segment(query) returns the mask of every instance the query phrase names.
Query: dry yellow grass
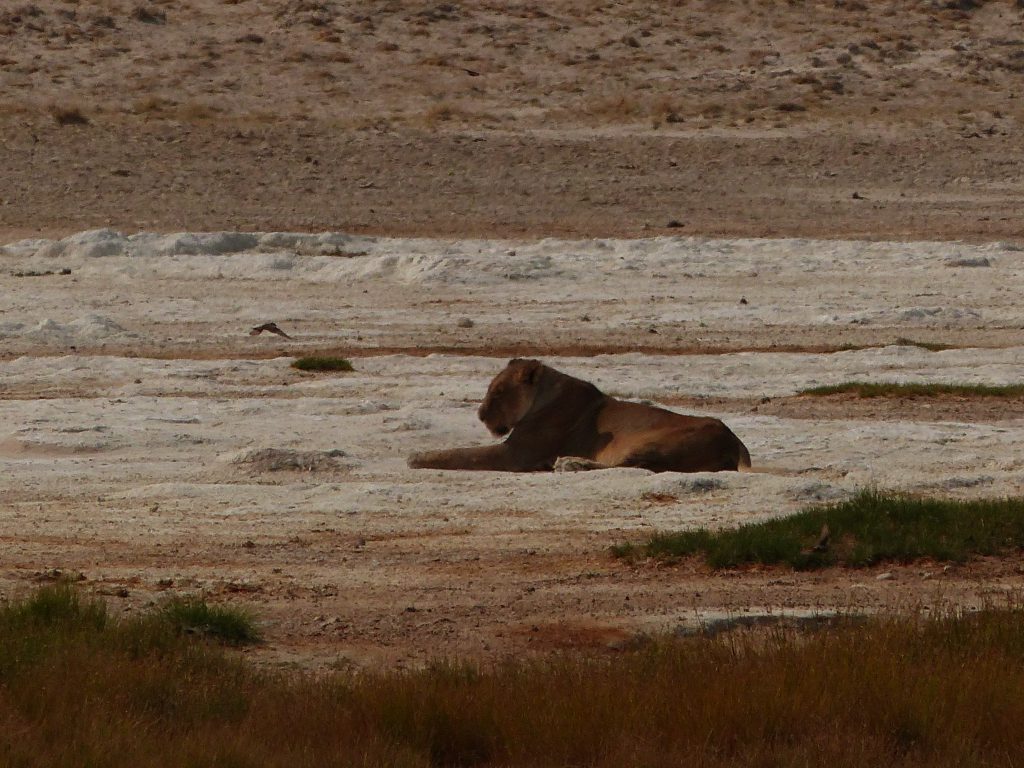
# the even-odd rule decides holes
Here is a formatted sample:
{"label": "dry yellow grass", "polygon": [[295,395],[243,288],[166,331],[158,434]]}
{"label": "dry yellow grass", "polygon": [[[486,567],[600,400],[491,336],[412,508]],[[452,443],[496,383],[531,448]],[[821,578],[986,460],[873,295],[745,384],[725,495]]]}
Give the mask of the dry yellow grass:
{"label": "dry yellow grass", "polygon": [[443,662],[418,671],[332,674],[315,678],[295,672],[261,670],[206,643],[181,634],[158,615],[114,622],[100,604],[80,601],[67,587],[56,587],[0,612],[0,752],[8,764],[23,766],[323,766],[626,766],[901,765],[942,766],[1014,764],[1024,758],[1020,728],[1024,718],[1024,618],[1019,610],[987,610],[972,616],[838,622],[807,635],[780,628],[754,634],[655,642],[616,655],[555,657],[483,668]]}

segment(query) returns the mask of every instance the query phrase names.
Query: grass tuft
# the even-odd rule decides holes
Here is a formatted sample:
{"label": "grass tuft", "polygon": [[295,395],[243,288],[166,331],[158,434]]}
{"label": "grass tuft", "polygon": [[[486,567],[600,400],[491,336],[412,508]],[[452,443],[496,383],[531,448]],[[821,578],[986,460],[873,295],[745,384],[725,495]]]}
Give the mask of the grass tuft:
{"label": "grass tuft", "polygon": [[653,640],[633,650],[595,655],[567,654],[482,666],[449,662],[413,669],[310,674],[291,669],[269,669],[174,631],[161,610],[128,618],[107,617],[101,603],[80,598],[69,585],[52,585],[24,601],[0,607],[0,752],[3,764],[26,768],[238,766],[341,766],[426,768],[453,766],[640,768],[812,765],[852,768],[867,765],[1012,765],[1021,761],[1020,723],[1024,722],[1024,610],[987,608],[976,613],[840,621],[805,635],[780,627],[763,632]]}
{"label": "grass tuft", "polygon": [[[613,555],[628,559],[647,557],[670,559],[702,554],[712,568],[728,568],[751,564],[784,564],[802,570],[838,565],[860,567],[891,561],[905,563],[924,558],[945,561],[961,562],[972,556],[1000,554],[1024,548],[1024,498],[967,500],[923,499],[899,494],[863,491],[851,500],[832,505],[813,507],[790,517],[714,532],[705,529],[655,535],[645,543],[614,546]],[[816,547],[825,525],[830,533],[827,546]]]}
{"label": "grass tuft", "polygon": [[107,622],[107,614],[105,604],[99,601],[91,602],[82,602],[78,591],[68,582],[61,581],[39,589],[27,600],[6,605],[0,612],[0,621],[10,626],[44,628],[64,631],[83,627],[98,630],[103,629]]}
{"label": "grass tuft", "polygon": [[350,361],[344,358],[329,356],[309,356],[300,358],[292,362],[291,367],[304,371],[335,371],[350,372],[354,370]]}
{"label": "grass tuft", "polygon": [[50,107],[50,113],[57,124],[61,126],[76,125],[86,125],[90,123],[89,119],[78,106],[61,106],[55,105]]}
{"label": "grass tuft", "polygon": [[921,348],[930,351],[942,351],[955,348],[951,345],[933,342],[925,342],[911,339],[904,337],[900,337],[895,340],[894,344],[901,346],[911,346]]}
{"label": "grass tuft", "polygon": [[238,646],[259,643],[261,638],[260,633],[251,615],[244,610],[232,607],[208,605],[205,601],[196,599],[175,599],[163,606],[160,616],[179,633],[194,634],[214,639],[226,644]]}
{"label": "grass tuft", "polygon": [[852,382],[845,382],[840,384],[815,387],[802,390],[797,394],[809,396],[827,396],[841,394],[854,394],[862,398],[891,397],[937,397],[944,396],[1008,398],[1024,396],[1024,384],[994,386],[990,385],[918,384]]}

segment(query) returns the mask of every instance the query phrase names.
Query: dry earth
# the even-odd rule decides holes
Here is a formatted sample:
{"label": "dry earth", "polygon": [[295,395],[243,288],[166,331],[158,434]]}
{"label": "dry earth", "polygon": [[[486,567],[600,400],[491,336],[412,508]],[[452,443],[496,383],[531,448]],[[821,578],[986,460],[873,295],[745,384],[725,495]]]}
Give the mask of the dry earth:
{"label": "dry earth", "polygon": [[0,10],[0,150],[5,174],[0,199],[0,240],[39,234],[54,236],[104,225],[124,230],[333,230],[428,236],[644,236],[660,233],[919,239],[1018,238],[1022,156],[1020,75],[1024,65],[1023,11],[1011,2],[717,2],[462,2],[291,0],[222,2],[211,0],[10,0]]}
{"label": "dry earth", "polygon": [[[129,610],[182,591],[254,607],[267,624],[262,658],[312,663],[416,663],[442,653],[488,658],[534,649],[623,646],[640,632],[671,631],[728,614],[982,604],[1018,593],[1024,583],[1019,562],[984,561],[947,570],[929,563],[877,572],[797,574],[775,569],[711,574],[696,564],[627,566],[608,557],[607,545],[659,528],[767,517],[871,483],[946,494],[1021,493],[1020,401],[802,399],[798,388],[845,378],[1020,382],[1022,165],[1020,75],[1024,68],[1024,11],[1007,2],[461,2],[15,0],[0,5],[0,244],[103,227],[124,231],[330,231],[446,240],[286,242],[224,256],[178,240],[154,259],[21,248],[0,253],[0,537],[5,544],[0,589],[10,596],[62,570]],[[553,478],[416,475],[400,460],[410,449],[484,438],[471,409],[503,356],[542,355],[621,394],[723,416],[777,474],[730,476],[720,487],[629,472]],[[354,377],[308,377],[289,370],[286,355],[332,349],[356,360]],[[634,272],[596,262],[602,245],[539,239],[682,236],[611,248]],[[279,470],[231,459],[250,447],[279,448],[310,471]],[[247,328],[272,318],[297,338],[248,337]],[[702,236],[822,238],[768,243],[702,240]],[[897,339],[974,348],[928,354]],[[320,262],[356,264],[382,259],[365,275]],[[577,272],[557,274],[566,256],[581,253]],[[895,244],[829,243],[829,239],[909,241]],[[458,267],[479,246],[488,261]],[[991,267],[957,267],[961,259],[990,259]],[[480,286],[457,282],[460,274],[488,277]]]}

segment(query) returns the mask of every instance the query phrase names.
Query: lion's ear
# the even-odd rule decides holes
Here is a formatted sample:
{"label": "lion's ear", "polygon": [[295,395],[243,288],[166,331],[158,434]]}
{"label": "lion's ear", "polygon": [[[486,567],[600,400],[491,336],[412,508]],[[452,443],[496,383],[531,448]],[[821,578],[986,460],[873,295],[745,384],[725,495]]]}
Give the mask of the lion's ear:
{"label": "lion's ear", "polygon": [[539,360],[518,360],[517,378],[521,381],[528,384],[533,384],[537,382],[543,365]]}

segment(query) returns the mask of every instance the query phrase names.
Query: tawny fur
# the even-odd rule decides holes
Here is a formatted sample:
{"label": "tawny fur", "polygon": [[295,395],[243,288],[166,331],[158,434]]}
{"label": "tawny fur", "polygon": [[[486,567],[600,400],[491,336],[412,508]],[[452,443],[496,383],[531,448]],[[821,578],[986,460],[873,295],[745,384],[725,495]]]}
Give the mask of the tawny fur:
{"label": "tawny fur", "polygon": [[477,415],[495,436],[509,435],[503,442],[491,445],[424,452],[409,456],[409,467],[420,468],[525,472],[552,470],[559,458],[572,457],[588,461],[587,467],[602,468],[622,466],[639,467],[658,472],[665,471],[689,472],[734,470],[751,467],[748,449],[725,424],[716,418],[686,416],[654,406],[619,400],[604,394],[594,385],[550,368],[536,360],[514,359],[493,379]]}

